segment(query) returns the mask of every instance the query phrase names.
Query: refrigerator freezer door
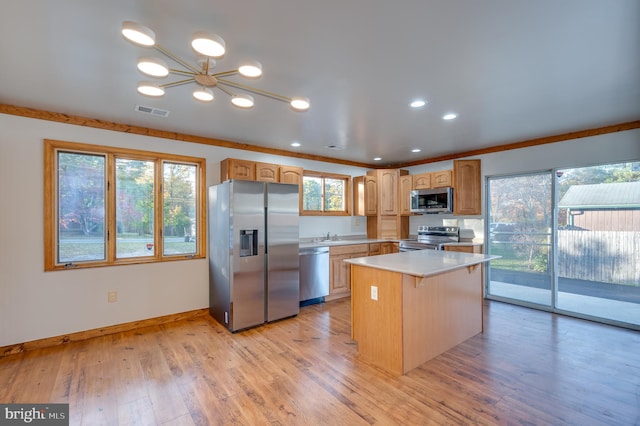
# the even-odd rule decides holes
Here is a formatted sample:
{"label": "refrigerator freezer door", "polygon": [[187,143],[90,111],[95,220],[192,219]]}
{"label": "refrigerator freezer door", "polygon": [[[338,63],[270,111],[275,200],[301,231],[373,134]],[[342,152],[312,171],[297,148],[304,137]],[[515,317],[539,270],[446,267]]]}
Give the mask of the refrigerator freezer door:
{"label": "refrigerator freezer door", "polygon": [[275,183],[267,183],[267,287],[267,321],[273,321],[299,314],[299,222],[298,185]]}
{"label": "refrigerator freezer door", "polygon": [[[233,242],[231,261],[232,278],[230,284],[230,312],[231,316],[230,329],[235,331],[264,323],[266,318],[265,311],[265,255],[264,251],[265,243],[265,214],[264,183],[248,181],[231,180],[230,219],[231,223],[230,230]],[[257,251],[254,255],[246,256],[241,241],[247,234],[249,230],[257,239]]]}

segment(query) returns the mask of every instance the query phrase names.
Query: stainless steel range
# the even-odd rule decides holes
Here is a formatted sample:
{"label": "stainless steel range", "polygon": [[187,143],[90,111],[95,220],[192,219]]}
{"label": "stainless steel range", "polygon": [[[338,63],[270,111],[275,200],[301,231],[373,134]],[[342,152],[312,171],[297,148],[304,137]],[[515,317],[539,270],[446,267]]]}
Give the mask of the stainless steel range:
{"label": "stainless steel range", "polygon": [[401,240],[399,244],[399,251],[404,252],[416,250],[426,250],[424,249],[438,250],[442,249],[444,243],[459,242],[459,227],[451,226],[430,226],[422,225],[418,227],[417,238],[415,239]]}

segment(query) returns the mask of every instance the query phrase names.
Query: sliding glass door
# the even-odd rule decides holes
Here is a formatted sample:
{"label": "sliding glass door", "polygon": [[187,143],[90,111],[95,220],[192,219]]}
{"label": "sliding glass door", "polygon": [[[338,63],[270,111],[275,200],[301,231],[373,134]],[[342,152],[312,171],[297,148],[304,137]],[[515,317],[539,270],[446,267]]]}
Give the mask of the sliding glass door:
{"label": "sliding glass door", "polygon": [[488,298],[498,299],[610,323],[617,323],[634,328],[640,328],[640,163],[621,163],[513,176],[492,177],[487,180],[487,251],[503,257],[490,263],[486,292]]}
{"label": "sliding glass door", "polygon": [[640,325],[640,166],[635,172],[633,163],[623,163],[562,170],[557,171],[558,181],[557,269],[558,285],[556,306],[558,310],[572,312],[588,317],[603,318],[618,322]]}
{"label": "sliding glass door", "polygon": [[502,257],[491,262],[488,272],[489,276],[487,294],[496,298],[514,299],[532,304],[548,307],[552,305],[553,276],[551,270],[551,248],[553,219],[552,200],[552,185],[551,172],[524,175],[490,178],[488,184],[488,253]]}

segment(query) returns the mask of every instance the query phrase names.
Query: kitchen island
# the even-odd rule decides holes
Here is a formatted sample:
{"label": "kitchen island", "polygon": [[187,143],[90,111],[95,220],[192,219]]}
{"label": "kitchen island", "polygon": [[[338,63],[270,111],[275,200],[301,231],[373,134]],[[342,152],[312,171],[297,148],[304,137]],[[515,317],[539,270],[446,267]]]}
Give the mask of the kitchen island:
{"label": "kitchen island", "polygon": [[483,331],[483,309],[482,264],[499,257],[481,254],[428,250],[413,251],[370,257],[363,257],[344,260],[351,264],[351,275],[352,337],[358,344],[359,357],[365,361],[396,375],[401,375]]}

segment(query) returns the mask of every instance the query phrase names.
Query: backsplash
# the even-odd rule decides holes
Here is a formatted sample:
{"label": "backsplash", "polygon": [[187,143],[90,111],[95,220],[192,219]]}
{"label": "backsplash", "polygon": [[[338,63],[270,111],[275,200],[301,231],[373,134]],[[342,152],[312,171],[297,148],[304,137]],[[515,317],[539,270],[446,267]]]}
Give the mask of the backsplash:
{"label": "backsplash", "polygon": [[[317,238],[328,234],[342,236],[359,236],[366,235],[366,217],[360,216],[339,216],[335,217],[325,216],[300,216],[300,229],[299,234],[300,238]],[[411,235],[415,236],[419,225],[442,226],[445,224],[443,221],[457,220],[460,228],[473,230],[475,234],[475,239],[483,239],[484,233],[484,220],[481,218],[457,218],[451,215],[435,215],[419,215],[410,217],[410,222],[409,231]]]}
{"label": "backsplash", "polygon": [[359,236],[366,235],[366,218],[361,216],[299,216],[299,238],[317,238],[328,234],[342,236]]}
{"label": "backsplash", "polygon": [[481,218],[458,218],[452,215],[443,215],[433,214],[431,215],[419,215],[410,217],[410,224],[409,228],[410,234],[414,235],[419,225],[435,226],[452,225],[454,224],[449,221],[457,221],[457,225],[462,229],[472,229],[475,235],[475,239],[484,239],[484,220]]}

